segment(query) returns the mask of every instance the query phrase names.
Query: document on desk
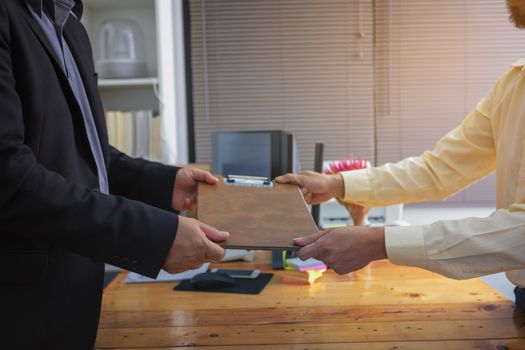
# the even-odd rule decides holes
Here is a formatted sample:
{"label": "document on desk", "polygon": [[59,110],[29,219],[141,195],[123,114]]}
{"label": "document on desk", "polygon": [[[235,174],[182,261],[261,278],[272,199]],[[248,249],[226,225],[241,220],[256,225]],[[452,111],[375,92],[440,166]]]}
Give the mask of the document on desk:
{"label": "document on desk", "polygon": [[125,284],[142,283],[170,282],[188,280],[192,278],[196,275],[207,271],[210,263],[205,263],[200,267],[196,269],[190,270],[175,274],[171,274],[163,270],[160,271],[157,278],[153,279],[133,272],[129,272],[124,282]]}
{"label": "document on desk", "polygon": [[226,248],[234,248],[264,250],[282,249],[287,250],[296,250],[300,248],[293,243],[294,238],[317,232],[319,232],[305,202],[299,187],[293,185],[277,183],[259,178],[249,177],[236,177],[231,176],[227,178],[219,177],[220,182],[216,185],[210,185],[203,183],[198,183],[197,217],[200,221],[230,233],[228,240],[219,244]]}

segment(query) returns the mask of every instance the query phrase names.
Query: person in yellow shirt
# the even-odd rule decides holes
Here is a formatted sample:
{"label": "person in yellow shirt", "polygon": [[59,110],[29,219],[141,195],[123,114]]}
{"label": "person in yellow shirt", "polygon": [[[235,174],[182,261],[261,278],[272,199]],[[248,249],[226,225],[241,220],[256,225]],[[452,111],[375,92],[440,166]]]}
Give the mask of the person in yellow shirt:
{"label": "person in yellow shirt", "polygon": [[[299,258],[319,258],[338,273],[348,273],[368,265],[371,261],[388,258],[392,263],[420,267],[452,278],[461,279],[502,272],[517,286],[515,290],[517,304],[525,309],[525,294],[521,287],[525,287],[525,59],[521,59],[511,66],[490,92],[463,121],[459,126],[440,139],[433,150],[425,152],[420,156],[408,158],[394,164],[389,163],[379,167],[327,175],[311,172],[285,175],[277,178],[278,182],[293,183],[302,187],[307,202],[316,204],[337,196],[342,201],[370,207],[412,202],[442,200],[495,171],[497,175],[497,210],[488,218],[468,218],[450,221],[439,221],[429,225],[379,228],[351,227],[333,229],[295,239],[301,247]],[[520,28],[525,28],[525,0],[507,0],[511,20]]]}

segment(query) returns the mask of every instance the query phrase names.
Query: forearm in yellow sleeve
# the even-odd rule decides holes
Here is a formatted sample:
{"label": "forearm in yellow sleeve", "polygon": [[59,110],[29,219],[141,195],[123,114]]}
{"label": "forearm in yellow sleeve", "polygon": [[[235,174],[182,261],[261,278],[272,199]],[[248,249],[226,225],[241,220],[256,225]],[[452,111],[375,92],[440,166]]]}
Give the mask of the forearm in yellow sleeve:
{"label": "forearm in yellow sleeve", "polygon": [[345,196],[342,201],[363,205],[367,207],[382,206],[409,202],[442,200],[494,171],[495,167],[495,149],[492,134],[492,127],[490,119],[479,111],[483,109],[483,100],[476,110],[470,113],[464,120],[462,124],[442,138],[436,145],[433,151],[428,151],[419,157],[407,158],[397,163],[388,163],[379,167],[342,173],[345,187]]}

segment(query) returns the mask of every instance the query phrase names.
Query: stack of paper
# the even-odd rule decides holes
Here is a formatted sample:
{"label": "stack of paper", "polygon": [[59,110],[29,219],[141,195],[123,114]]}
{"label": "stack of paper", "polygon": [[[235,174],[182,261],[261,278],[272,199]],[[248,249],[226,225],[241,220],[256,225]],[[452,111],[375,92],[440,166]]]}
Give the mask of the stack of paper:
{"label": "stack of paper", "polygon": [[287,284],[308,285],[312,284],[323,275],[327,268],[325,264],[318,260],[314,259],[309,259],[305,261],[302,261],[298,258],[292,258],[286,260],[286,264],[284,277],[283,281]]}
{"label": "stack of paper", "polygon": [[125,283],[141,283],[164,282],[171,282],[185,280],[193,278],[195,275],[206,272],[209,266],[209,262],[196,269],[190,270],[180,273],[174,274],[170,274],[162,269],[156,279],[152,279],[133,272],[129,272],[124,282]]}

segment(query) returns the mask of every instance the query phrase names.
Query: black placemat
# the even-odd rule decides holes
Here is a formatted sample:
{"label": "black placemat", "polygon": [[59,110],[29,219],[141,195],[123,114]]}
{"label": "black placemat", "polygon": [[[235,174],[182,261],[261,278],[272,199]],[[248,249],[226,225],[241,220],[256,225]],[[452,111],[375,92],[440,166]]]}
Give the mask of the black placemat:
{"label": "black placemat", "polygon": [[184,291],[207,292],[229,293],[246,294],[259,294],[265,287],[269,283],[273,276],[273,273],[261,273],[257,278],[253,279],[241,279],[237,278],[234,286],[217,287],[203,288],[197,288],[192,285],[189,280],[181,281],[178,285],[173,288],[176,291]]}

